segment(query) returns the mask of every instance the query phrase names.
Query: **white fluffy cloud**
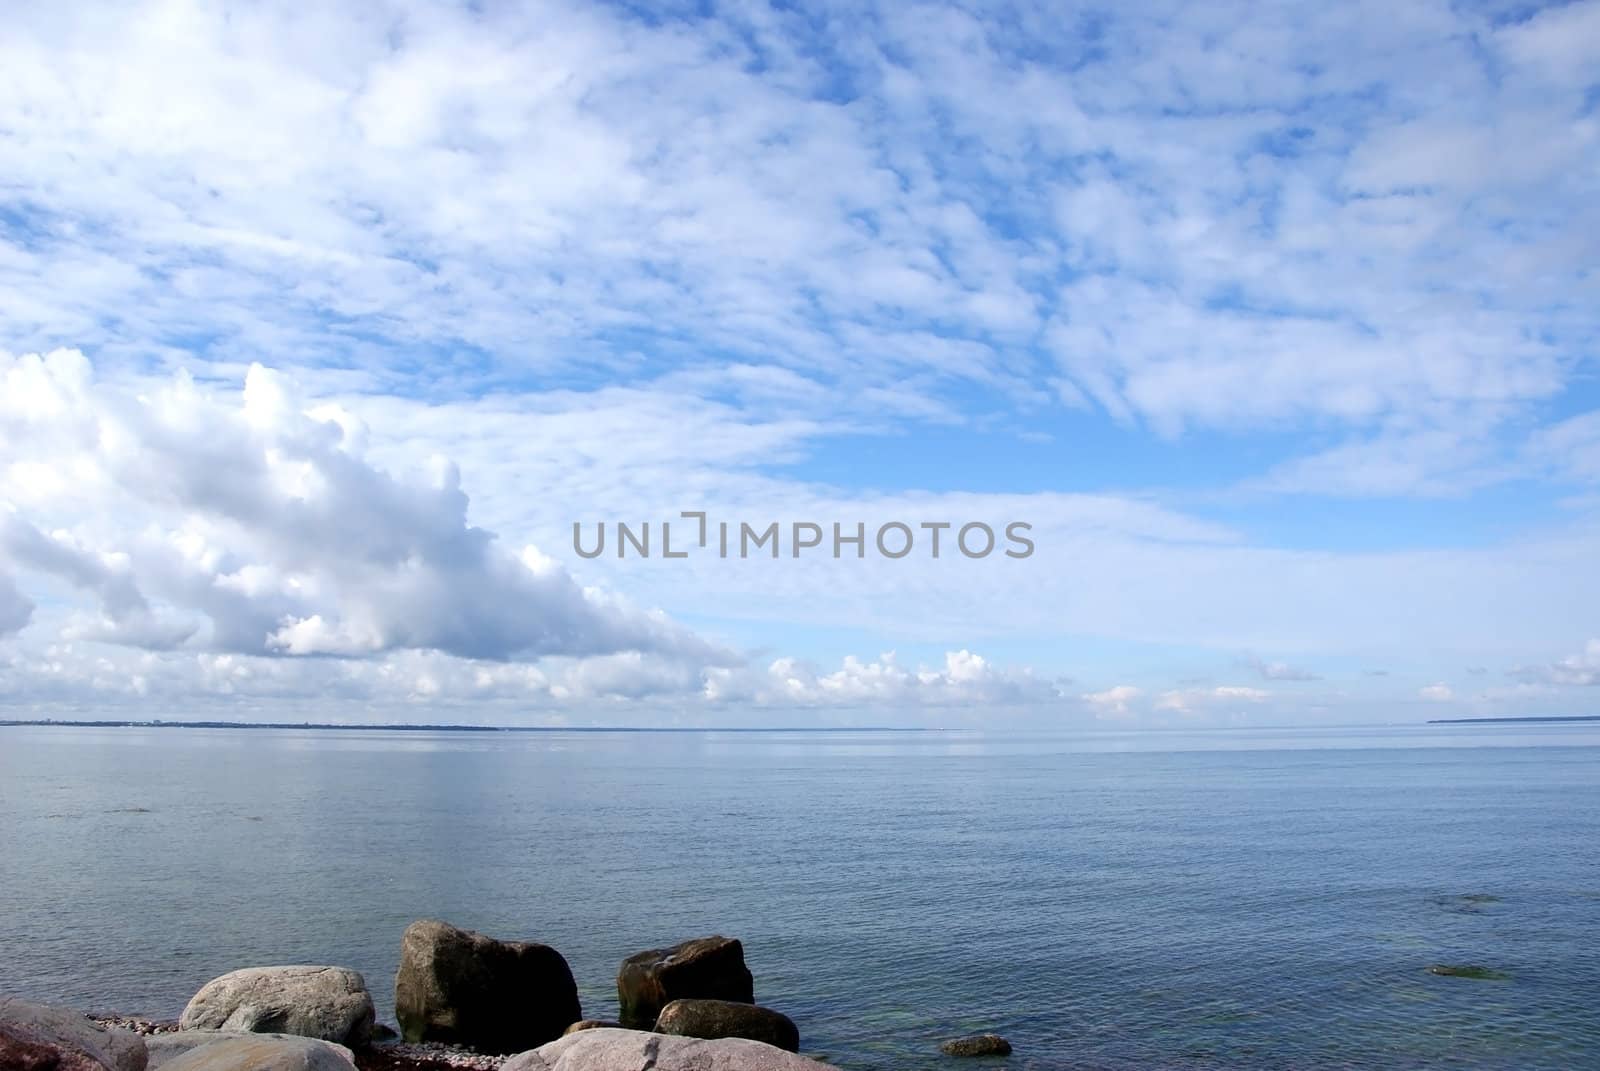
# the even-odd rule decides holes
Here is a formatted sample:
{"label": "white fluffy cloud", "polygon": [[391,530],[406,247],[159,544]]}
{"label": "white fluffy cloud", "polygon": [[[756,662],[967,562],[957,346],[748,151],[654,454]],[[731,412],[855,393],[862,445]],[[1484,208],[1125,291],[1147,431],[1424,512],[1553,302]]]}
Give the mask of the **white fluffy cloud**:
{"label": "white fluffy cloud", "polygon": [[0,357],[0,433],[8,444],[0,490],[16,503],[0,521],[0,540],[13,564],[94,595],[100,620],[76,632],[77,637],[159,649],[183,646],[248,654],[371,656],[402,649],[431,650],[472,659],[600,656],[632,651],[714,664],[732,657],[667,619],[600,591],[582,589],[563,568],[531,548],[518,555],[467,521],[467,500],[455,466],[439,458],[424,472],[396,476],[370,464],[363,454],[364,432],[346,413],[307,409],[284,379],[258,365],[250,368],[237,406],[220,403],[183,378],[148,395],[133,397],[96,383],[88,363],[74,351],[57,351],[46,356]]}
{"label": "white fluffy cloud", "polygon": [[[1264,681],[1337,677],[1341,658],[1397,666],[1396,703],[1449,667],[1426,665],[1416,637],[1462,661],[1538,663],[1590,634],[1600,593],[1593,502],[1556,498],[1600,475],[1590,381],[1599,326],[1592,268],[1600,200],[1591,46],[1600,2],[1509,14],[1464,5],[1181,5],[1162,12],[1091,3],[1073,20],[1047,7],[868,4],[818,18],[758,4],[658,20],[560,0],[528,6],[136,0],[125,5],[12,4],[0,43],[0,349],[92,357],[10,358],[0,408],[0,627],[14,682],[137,682],[152,695],[231,686],[240,694],[583,700],[721,695],[732,702],[1056,702],[1058,671],[1084,679],[1082,709],[1129,717],[1225,665],[1169,673],[1127,650],[1276,651],[1289,661],[1252,665]],[[1028,566],[856,568],[558,561],[572,520],[657,518],[706,505],[746,519],[1027,517],[1041,549]],[[1555,489],[1523,526],[1457,542],[1437,529],[1339,544],[1254,507],[1301,495],[1453,499],[1532,477]],[[1045,464],[1001,448],[994,479],[1055,492],[970,495],[971,473],[861,466],[843,481],[807,455],[925,432],[995,430],[1056,444]],[[1180,488],[1152,465],[1103,465],[1127,434],[1185,439]],[[943,655],[990,644],[1042,667],[1037,676]],[[844,652],[893,648],[907,660],[841,661]],[[771,648],[749,661],[725,650],[733,642]],[[1585,678],[1552,663],[1549,682]]]}
{"label": "white fluffy cloud", "polygon": [[1590,639],[1582,651],[1543,666],[1521,667],[1512,671],[1513,675],[1527,681],[1566,686],[1600,686],[1600,638]]}
{"label": "white fluffy cloud", "polygon": [[1187,716],[1201,713],[1230,712],[1251,704],[1258,704],[1270,698],[1271,693],[1265,690],[1247,686],[1219,685],[1210,687],[1192,687],[1169,690],[1158,696],[1153,704],[1153,710],[1160,712],[1169,712]]}
{"label": "white fluffy cloud", "polygon": [[1120,719],[1132,717],[1135,713],[1133,703],[1144,695],[1143,690],[1134,685],[1113,685],[1103,690],[1083,694],[1081,698],[1099,719]]}
{"label": "white fluffy cloud", "polygon": [[[147,383],[138,393],[97,381],[90,364],[74,350],[47,354],[0,357],[0,497],[0,558],[37,586],[50,614],[30,627],[43,642],[7,653],[0,693],[22,705],[161,701],[178,710],[223,697],[242,709],[310,696],[367,704],[523,704],[544,711],[635,699],[708,706],[927,707],[1054,703],[1062,697],[1056,686],[1025,671],[1003,669],[966,650],[951,652],[938,667],[905,668],[890,653],[871,663],[849,658],[832,672],[786,656],[764,669],[655,612],[640,611],[620,596],[579,584],[560,564],[530,544],[516,554],[470,520],[457,467],[436,456],[418,471],[395,474],[368,458],[369,430],[337,405],[307,402],[284,376],[252,365],[238,394],[210,394],[185,377]],[[0,586],[0,634],[18,632],[32,619],[33,602],[6,576]]]}
{"label": "white fluffy cloud", "polygon": [[1419,688],[1418,694],[1422,699],[1441,702],[1449,701],[1455,698],[1454,688],[1441,681]]}
{"label": "white fluffy cloud", "polygon": [[31,620],[34,604],[22,594],[10,576],[0,573],[0,639],[19,630]]}
{"label": "white fluffy cloud", "polygon": [[707,678],[706,695],[720,701],[747,700],[761,705],[850,706],[869,710],[908,705],[922,707],[1056,704],[1065,698],[1064,682],[1040,679],[1025,669],[1004,669],[967,650],[948,652],[942,665],[911,668],[901,665],[892,651],[869,663],[848,656],[839,669],[828,673],[792,657],[774,660],[763,673],[715,671]]}

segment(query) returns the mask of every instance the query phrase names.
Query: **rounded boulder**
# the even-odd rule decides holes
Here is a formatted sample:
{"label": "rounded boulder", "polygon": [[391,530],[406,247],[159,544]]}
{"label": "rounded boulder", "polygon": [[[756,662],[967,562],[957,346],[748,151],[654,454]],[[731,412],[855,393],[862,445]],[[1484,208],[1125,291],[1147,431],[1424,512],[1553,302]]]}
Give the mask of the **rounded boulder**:
{"label": "rounded boulder", "polygon": [[745,963],[741,941],[720,936],[711,936],[687,941],[668,948],[648,950],[633,955],[624,960],[617,978],[621,1022],[626,1027],[649,1031],[665,1006],[675,999],[709,999],[754,1004],[753,978]]}
{"label": "rounded boulder", "polygon": [[189,1002],[180,1019],[181,1030],[215,1030],[289,1034],[342,1044],[361,1045],[369,1039],[374,1020],[374,1005],[361,973],[342,967],[297,965],[247,968],[225,974],[204,985]]}
{"label": "rounded boulder", "polygon": [[514,1056],[503,1065],[500,1071],[838,1071],[830,1065],[756,1041],[734,1038],[708,1040],[621,1029],[600,1028],[577,1032],[529,1052]]}
{"label": "rounded boulder", "polygon": [[799,1032],[794,1022],[780,1012],[753,1004],[710,999],[678,999],[668,1003],[662,1010],[655,1025],[655,1030],[663,1034],[704,1039],[741,1038],[760,1042],[791,1052],[799,1052]]}
{"label": "rounded boulder", "polygon": [[78,1011],[0,996],[0,1067],[10,1071],[147,1071],[147,1053],[143,1040],[134,1033],[101,1027]]}
{"label": "rounded boulder", "polygon": [[405,930],[395,988],[395,1014],[406,1042],[439,1041],[470,1046],[486,1053],[512,1053],[531,1049],[561,1036],[566,1027],[582,1018],[575,980],[565,959],[554,949],[544,944],[498,940],[432,919],[414,923]]}
{"label": "rounded boulder", "polygon": [[160,1071],[355,1071],[355,1065],[346,1048],[309,1037],[249,1035],[215,1040],[198,1046],[164,1063]]}

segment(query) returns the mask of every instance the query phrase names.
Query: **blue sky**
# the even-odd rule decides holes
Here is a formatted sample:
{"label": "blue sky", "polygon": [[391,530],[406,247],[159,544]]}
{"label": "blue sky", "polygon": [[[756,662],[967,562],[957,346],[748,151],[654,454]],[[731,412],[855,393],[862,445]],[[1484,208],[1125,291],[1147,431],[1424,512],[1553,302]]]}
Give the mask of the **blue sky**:
{"label": "blue sky", "polygon": [[[1600,5],[882,5],[238,4],[20,5],[0,51],[0,701],[15,711],[316,709],[333,718],[655,723],[1221,724],[1590,712],[1600,677],[1597,319],[1600,254]],[[1039,549],[1022,560],[586,561],[571,550],[572,522],[660,521],[691,508],[746,522],[1029,521]]]}

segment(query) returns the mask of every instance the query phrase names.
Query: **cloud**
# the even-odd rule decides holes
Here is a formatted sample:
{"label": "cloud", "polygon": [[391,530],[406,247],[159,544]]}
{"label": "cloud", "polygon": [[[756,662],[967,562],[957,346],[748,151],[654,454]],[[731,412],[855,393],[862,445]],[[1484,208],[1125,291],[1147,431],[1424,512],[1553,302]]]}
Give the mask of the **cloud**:
{"label": "cloud", "polygon": [[1418,689],[1418,694],[1420,698],[1431,701],[1448,701],[1454,699],[1454,691],[1450,686],[1442,682],[1438,682]]}
{"label": "cloud", "polygon": [[193,642],[207,650],[291,656],[370,657],[407,648],[489,660],[600,656],[632,651],[716,664],[734,658],[659,614],[639,610],[612,594],[579,586],[565,570],[530,546],[516,554],[466,519],[468,500],[454,464],[434,457],[425,470],[396,476],[364,458],[365,430],[345,412],[308,408],[285,377],[252,365],[236,405],[223,404],[183,377],[135,398],[96,383],[82,356],[59,350],[46,356],[0,357],[0,430],[16,445],[5,460],[31,474],[26,509],[61,520],[61,529],[47,536],[17,512],[4,518],[0,539],[16,564],[66,581],[97,596],[104,622],[81,637],[158,648]]}
{"label": "cloud", "polygon": [[1308,670],[1296,667],[1281,661],[1268,662],[1252,655],[1244,664],[1253,669],[1265,680],[1276,681],[1313,681],[1322,679],[1321,676]]}
{"label": "cloud", "polygon": [[1271,693],[1265,690],[1244,686],[1219,685],[1210,688],[1196,687],[1166,691],[1157,696],[1153,705],[1153,710],[1172,712],[1186,715],[1221,708],[1236,708],[1242,704],[1258,704],[1270,698]]}
{"label": "cloud", "polygon": [[133,580],[126,555],[114,552],[99,555],[79,547],[69,533],[44,534],[13,512],[0,513],[0,551],[6,551],[18,566],[60,577],[76,587],[95,594],[100,602],[100,620],[72,627],[71,636],[164,650],[183,643],[195,632],[195,625],[181,620],[168,620],[156,614]]}
{"label": "cloud", "polygon": [[0,572],[0,639],[17,632],[29,624],[33,614],[35,604],[23,595],[9,575]]}
{"label": "cloud", "polygon": [[[1539,499],[1595,482],[1593,262],[1600,206],[1588,44],[1600,5],[1578,2],[1509,19],[1471,6],[1415,5],[1382,13],[1335,5],[1190,5],[1153,19],[1127,6],[1064,21],[1040,10],[880,4],[813,17],[753,6],[655,20],[614,5],[175,5],[150,1],[67,15],[24,4],[0,40],[0,346],[49,357],[8,359],[0,408],[0,497],[11,503],[0,626],[40,683],[62,674],[162,688],[166,670],[359,694],[587,697],[777,694],[789,679],[726,650],[754,643],[794,659],[807,703],[838,695],[1043,697],[1081,660],[1148,697],[1180,675],[1149,667],[1152,648],[1214,658],[1271,649],[1290,661],[1253,666],[1263,680],[1300,680],[1294,662],[1345,657],[1405,665],[1419,634],[1460,661],[1540,662],[1583,629],[1600,594],[1594,506]],[[1028,516],[1041,551],[1023,568],[788,569],[561,559],[572,520],[659,517],[705,505],[748,519]],[[1312,510],[1303,497],[1475,499],[1532,476],[1514,526],[1443,528],[1457,513],[1367,512],[1310,534],[1272,506]],[[997,427],[1038,447],[973,475],[967,443]],[[870,450],[933,431],[956,463]],[[995,661],[974,681],[931,653],[978,648]],[[931,667],[841,660],[847,652],[914,648]],[[1053,663],[1030,682],[995,666],[1040,653]],[[1099,465],[1127,445],[1152,464]]]}
{"label": "cloud", "polygon": [[1511,675],[1530,683],[1538,682],[1566,686],[1600,686],[1600,639],[1590,639],[1582,651],[1546,665],[1521,667],[1511,671]]}
{"label": "cloud", "polygon": [[[312,17],[269,4],[235,10],[138,4],[71,19],[18,10],[0,52],[8,133],[0,157],[15,191],[0,267],[9,294],[0,335],[29,350],[74,344],[117,355],[281,355],[342,369],[351,380],[471,389],[536,369],[594,382],[659,364],[761,366],[800,375],[843,405],[895,396],[905,413],[947,414],[976,393],[1007,399],[1061,397],[1174,435],[1186,428],[1278,428],[1298,420],[1354,432],[1449,437],[1485,419],[1497,423],[1559,393],[1595,325],[1583,282],[1598,221],[1580,42],[1596,7],[1585,3],[1505,24],[1473,9],[1430,8],[1381,20],[1304,3],[1273,14],[1226,3],[1154,20],[1117,8],[1082,21],[887,4],[819,20],[752,9],[654,22],[615,8],[556,3],[534,9],[327,4]],[[1339,475],[1332,464],[1279,474],[1292,482]],[[1499,145],[1535,146],[1508,162]]]}
{"label": "cloud", "polygon": [[947,652],[941,666],[909,668],[901,665],[892,651],[869,663],[848,655],[839,669],[827,673],[793,657],[774,660],[762,675],[722,669],[707,674],[706,697],[719,702],[749,701],[765,705],[796,706],[858,706],[874,708],[906,705],[924,707],[1054,704],[1065,698],[1064,682],[1038,679],[1028,670],[996,667],[981,656],[964,650]]}
{"label": "cloud", "polygon": [[1103,719],[1121,719],[1133,716],[1132,703],[1143,695],[1142,689],[1131,685],[1116,685],[1103,690],[1083,694],[1081,698],[1094,711],[1095,717]]}

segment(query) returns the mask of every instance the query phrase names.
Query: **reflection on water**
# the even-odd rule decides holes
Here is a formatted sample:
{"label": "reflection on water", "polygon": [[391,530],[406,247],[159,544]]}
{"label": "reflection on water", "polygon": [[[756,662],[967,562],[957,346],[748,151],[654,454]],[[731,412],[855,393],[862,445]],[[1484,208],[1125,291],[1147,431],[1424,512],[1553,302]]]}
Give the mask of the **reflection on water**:
{"label": "reflection on water", "polygon": [[[760,999],[792,1014],[811,1048],[852,1069],[926,1067],[941,1037],[995,1028],[1017,1045],[1013,1068],[1573,1067],[1600,1049],[1600,956],[1589,939],[1600,919],[1600,724],[1166,732],[516,733],[0,728],[0,989],[80,1005],[173,1016],[202,981],[238,965],[329,961],[362,969],[387,1016],[401,929],[415,917],[436,916],[502,936],[548,940],[573,963],[588,1015],[614,1015],[613,971],[628,952],[718,930],[745,939]],[[1432,976],[1429,964],[1480,964],[1509,976],[1503,981]]]}

